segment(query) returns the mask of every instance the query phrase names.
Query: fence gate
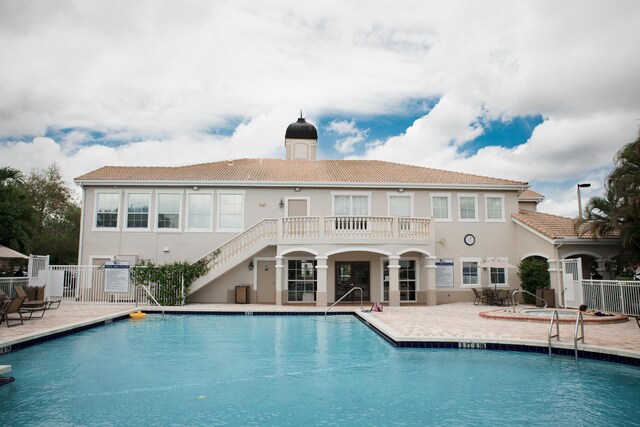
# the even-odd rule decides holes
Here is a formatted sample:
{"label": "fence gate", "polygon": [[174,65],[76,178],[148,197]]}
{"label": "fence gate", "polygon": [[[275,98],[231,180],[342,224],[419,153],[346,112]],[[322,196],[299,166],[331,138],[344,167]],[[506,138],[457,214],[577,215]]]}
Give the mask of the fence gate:
{"label": "fence gate", "polygon": [[30,255],[28,264],[28,268],[29,286],[45,286],[47,281],[47,276],[49,268],[49,256]]}
{"label": "fence gate", "polygon": [[578,307],[582,302],[581,284],[582,280],[582,264],[580,258],[574,258],[570,259],[562,259],[562,275],[564,295],[564,307]]}

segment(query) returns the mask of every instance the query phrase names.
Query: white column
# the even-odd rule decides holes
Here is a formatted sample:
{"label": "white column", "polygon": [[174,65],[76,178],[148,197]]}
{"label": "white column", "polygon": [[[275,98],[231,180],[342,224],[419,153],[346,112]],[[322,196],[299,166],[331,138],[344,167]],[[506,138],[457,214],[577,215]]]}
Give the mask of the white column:
{"label": "white column", "polygon": [[316,305],[316,306],[321,307],[325,307],[328,305],[327,286],[327,274],[328,266],[327,264],[328,256],[316,256],[317,266],[316,264],[317,276]]}
{"label": "white column", "polygon": [[425,267],[427,271],[427,281],[426,298],[426,302],[427,306],[433,306],[437,305],[436,277],[436,267],[435,263],[438,258],[434,256],[426,256],[425,259]]}
{"label": "white column", "polygon": [[284,270],[283,257],[279,255],[275,257],[276,261],[276,305],[282,305],[285,300],[284,297],[287,291],[283,292]]}
{"label": "white column", "polygon": [[399,276],[399,272],[400,266],[398,262],[401,256],[393,256],[389,256],[389,263],[388,267],[389,271],[389,306],[400,306]]}

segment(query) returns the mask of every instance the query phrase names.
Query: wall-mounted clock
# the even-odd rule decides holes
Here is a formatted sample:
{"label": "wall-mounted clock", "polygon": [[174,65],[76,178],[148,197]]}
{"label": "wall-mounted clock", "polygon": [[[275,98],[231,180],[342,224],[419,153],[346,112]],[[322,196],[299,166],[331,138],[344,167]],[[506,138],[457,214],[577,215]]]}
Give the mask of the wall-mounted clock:
{"label": "wall-mounted clock", "polygon": [[468,234],[464,236],[464,241],[466,245],[470,246],[474,244],[476,240],[474,235],[472,234]]}

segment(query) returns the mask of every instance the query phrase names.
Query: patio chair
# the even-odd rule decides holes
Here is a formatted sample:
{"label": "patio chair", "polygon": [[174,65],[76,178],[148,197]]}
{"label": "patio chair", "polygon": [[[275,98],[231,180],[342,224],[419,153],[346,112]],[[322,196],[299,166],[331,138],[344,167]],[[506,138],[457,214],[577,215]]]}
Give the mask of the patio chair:
{"label": "patio chair", "polygon": [[30,300],[27,293],[21,285],[15,285],[14,288],[16,295],[24,298],[22,305],[20,309],[23,314],[29,314],[29,317],[25,320],[30,320],[33,316],[34,313],[41,312],[40,316],[37,317],[41,319],[44,315],[49,305],[47,301],[43,300]]}
{"label": "patio chair", "polygon": [[505,305],[505,303],[510,304],[510,290],[502,289],[501,289],[497,291],[496,299],[496,303],[499,305]]}
{"label": "patio chair", "polygon": [[[20,321],[20,325],[24,324],[23,323],[22,311],[21,307],[24,301],[24,297],[17,296],[8,302],[3,303],[2,306],[0,316],[0,322],[5,321],[8,327],[16,326],[18,324],[16,323],[11,326],[10,321],[13,320]],[[8,316],[11,314],[18,314],[19,318],[13,319]]]}
{"label": "patio chair", "polygon": [[497,293],[495,290],[488,288],[483,288],[483,294],[485,301],[485,303],[490,304],[492,305],[497,303]]}
{"label": "patio chair", "polygon": [[[51,298],[47,299],[45,296],[45,289],[46,285],[38,287],[29,287],[25,290],[28,295],[28,301],[45,301],[47,304],[47,309],[55,309],[59,307],[62,300],[62,298],[51,299]],[[29,291],[33,292],[33,297],[31,296]]]}
{"label": "patio chair", "polygon": [[10,298],[4,291],[0,290],[0,304],[5,303],[3,302],[7,302],[11,299]]}
{"label": "patio chair", "polygon": [[475,298],[474,301],[474,305],[478,305],[481,303],[485,303],[486,301],[486,299],[484,295],[481,290],[479,291],[478,289],[474,288],[472,288]]}

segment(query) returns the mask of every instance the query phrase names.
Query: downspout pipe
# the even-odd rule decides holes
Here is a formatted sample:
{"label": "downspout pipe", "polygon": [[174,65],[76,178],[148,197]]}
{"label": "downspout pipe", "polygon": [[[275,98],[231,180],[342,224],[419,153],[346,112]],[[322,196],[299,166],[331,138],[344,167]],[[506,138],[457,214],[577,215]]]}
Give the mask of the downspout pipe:
{"label": "downspout pipe", "polygon": [[564,285],[562,279],[562,272],[563,266],[559,256],[559,250],[565,242],[561,240],[557,245],[557,247],[554,243],[554,247],[556,262],[556,280],[559,288],[561,304],[562,308],[566,308],[565,302],[564,289]]}

